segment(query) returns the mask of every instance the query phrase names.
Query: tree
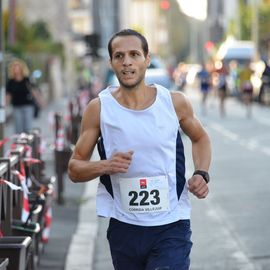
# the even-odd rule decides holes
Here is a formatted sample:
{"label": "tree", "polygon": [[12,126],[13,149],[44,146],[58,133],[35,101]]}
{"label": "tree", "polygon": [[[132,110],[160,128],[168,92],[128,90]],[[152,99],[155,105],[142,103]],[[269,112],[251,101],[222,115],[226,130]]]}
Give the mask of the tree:
{"label": "tree", "polygon": [[269,3],[265,3],[261,5],[259,12],[259,44],[260,50],[263,55],[269,55],[269,51],[268,53],[270,42],[270,5]]}
{"label": "tree", "polygon": [[252,14],[252,10],[251,6],[247,5],[245,0],[239,0],[239,4],[240,20],[240,34],[241,32],[240,39],[243,40],[251,40],[251,30]]}
{"label": "tree", "polygon": [[[30,53],[36,53],[45,54],[43,53],[52,54],[60,55],[63,59],[63,48],[62,44],[53,41],[49,30],[47,24],[43,21],[38,21],[32,24],[27,24],[25,20],[17,15],[15,22],[16,24],[16,43],[13,45],[6,43],[6,51],[18,57],[22,57],[22,58],[26,55]],[[4,31],[6,36],[5,40],[7,40],[8,30],[8,14],[6,11],[4,14]]]}

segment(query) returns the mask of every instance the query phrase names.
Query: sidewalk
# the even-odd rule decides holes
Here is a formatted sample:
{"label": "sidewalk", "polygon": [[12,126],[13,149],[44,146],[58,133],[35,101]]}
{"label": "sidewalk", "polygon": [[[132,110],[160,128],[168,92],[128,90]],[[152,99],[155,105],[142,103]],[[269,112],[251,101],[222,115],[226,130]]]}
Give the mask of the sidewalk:
{"label": "sidewalk", "polygon": [[[92,258],[97,227],[95,208],[95,199],[96,181],[85,184],[77,184],[73,183],[69,180],[67,175],[65,175],[65,184],[64,191],[65,203],[58,206],[56,198],[57,192],[55,184],[55,198],[52,207],[52,214],[53,218],[49,241],[44,247],[37,270],[91,270]],[[55,175],[54,160],[54,152],[53,148],[54,142],[54,131],[50,125],[49,120],[49,115],[58,112],[64,112],[67,108],[67,100],[63,98],[50,104],[42,110],[40,117],[34,121],[34,126],[41,129],[42,138],[46,143],[46,148],[42,156],[46,166],[45,170],[47,176],[51,176]],[[11,137],[14,133],[13,128],[13,124],[10,120],[5,126],[5,137]],[[6,146],[5,151],[9,148]]]}
{"label": "sidewalk", "polygon": [[[87,270],[91,269],[93,249],[94,245],[94,238],[96,234],[95,194],[95,183],[79,184],[72,183],[69,179],[67,175],[65,175],[65,184],[64,195],[65,201],[64,205],[58,205],[55,199],[53,205],[53,219],[50,238],[48,243],[45,247],[44,252],[41,257],[40,263],[37,270],[65,270]],[[48,143],[53,143],[54,137],[54,133],[52,132],[46,134],[48,130],[46,127],[48,123],[48,113],[59,111],[64,112],[63,108],[67,108],[67,100],[63,99],[50,105],[39,120],[40,128],[45,127],[44,133],[44,139],[49,139]],[[48,175],[54,175],[54,153],[52,149],[51,151],[45,153],[44,158],[46,162],[46,171]]]}

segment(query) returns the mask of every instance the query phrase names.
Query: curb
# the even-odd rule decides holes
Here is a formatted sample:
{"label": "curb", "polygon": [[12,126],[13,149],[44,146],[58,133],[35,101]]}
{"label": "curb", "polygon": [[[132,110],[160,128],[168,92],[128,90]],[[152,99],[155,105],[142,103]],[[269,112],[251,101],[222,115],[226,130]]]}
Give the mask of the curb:
{"label": "curb", "polygon": [[[98,182],[98,178],[96,179],[85,183],[85,188],[84,193],[82,197],[82,201],[84,201],[81,206],[79,212],[78,223],[76,231],[72,237],[70,245],[67,254],[65,265],[65,270],[88,270],[92,269],[95,248],[95,244],[97,235],[98,227],[98,222],[96,212],[96,193]],[[95,159],[97,153],[96,149],[93,154]]]}

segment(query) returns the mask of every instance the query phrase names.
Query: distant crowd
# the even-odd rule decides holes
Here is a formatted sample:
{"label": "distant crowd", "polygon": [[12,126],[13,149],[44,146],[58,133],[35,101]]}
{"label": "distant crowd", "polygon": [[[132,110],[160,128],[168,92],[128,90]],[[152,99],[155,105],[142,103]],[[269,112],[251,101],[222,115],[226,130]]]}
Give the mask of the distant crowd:
{"label": "distant crowd", "polygon": [[[202,112],[206,114],[206,103],[208,95],[212,91],[219,97],[220,105],[220,115],[225,117],[225,100],[227,96],[234,96],[240,99],[246,107],[247,117],[250,117],[252,112],[251,109],[252,102],[255,100],[262,104],[269,105],[270,103],[270,68],[267,61],[262,62],[259,64],[262,70],[260,74],[258,74],[258,69],[254,64],[249,61],[246,61],[242,63],[233,60],[227,63],[219,62],[212,63],[211,61],[202,63],[200,70],[197,71],[196,78],[199,83],[199,87],[202,95]],[[184,91],[186,87],[187,83],[189,69],[189,65],[183,62],[180,62],[172,74],[176,89],[180,91]]]}

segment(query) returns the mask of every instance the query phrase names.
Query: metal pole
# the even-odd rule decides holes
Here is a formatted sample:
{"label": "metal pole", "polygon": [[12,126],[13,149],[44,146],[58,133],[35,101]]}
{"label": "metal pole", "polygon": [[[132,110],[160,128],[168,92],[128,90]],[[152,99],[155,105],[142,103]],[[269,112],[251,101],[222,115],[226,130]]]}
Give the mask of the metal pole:
{"label": "metal pole", "polygon": [[190,17],[189,19],[190,27],[190,34],[189,32],[190,38],[190,42],[189,46],[190,52],[190,60],[192,63],[196,63],[198,60],[198,33],[197,22],[195,18]]}
{"label": "metal pole", "polygon": [[[1,141],[4,137],[4,133],[5,113],[5,67],[4,58],[5,60],[4,53],[4,42],[3,23],[3,13],[2,9],[3,5],[2,0],[0,0],[0,139]],[[0,149],[0,155],[3,156],[4,151],[4,147],[3,145]]]}
{"label": "metal pole", "polygon": [[14,45],[16,40],[16,18],[15,20],[16,14],[16,0],[9,0],[9,33],[8,38],[9,44]]}

